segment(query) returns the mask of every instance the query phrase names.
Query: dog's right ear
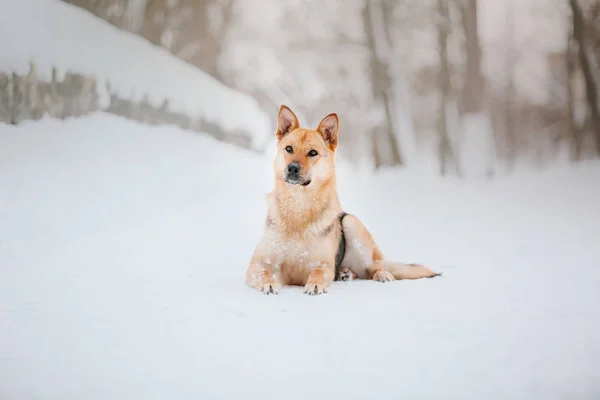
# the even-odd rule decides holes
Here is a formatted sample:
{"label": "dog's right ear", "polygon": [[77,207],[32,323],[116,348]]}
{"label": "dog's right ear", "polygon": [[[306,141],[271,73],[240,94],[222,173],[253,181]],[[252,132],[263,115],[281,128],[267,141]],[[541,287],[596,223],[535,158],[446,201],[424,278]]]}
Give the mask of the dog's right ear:
{"label": "dog's right ear", "polygon": [[297,118],[295,114],[285,105],[281,105],[279,111],[278,116],[277,135],[277,139],[280,140],[287,134],[295,129],[299,128],[299,123]]}

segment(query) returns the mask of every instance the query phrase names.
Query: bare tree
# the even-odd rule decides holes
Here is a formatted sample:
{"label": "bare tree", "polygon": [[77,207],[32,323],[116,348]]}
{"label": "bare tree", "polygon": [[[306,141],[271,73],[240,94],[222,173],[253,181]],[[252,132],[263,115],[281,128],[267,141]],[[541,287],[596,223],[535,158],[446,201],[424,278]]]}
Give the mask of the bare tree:
{"label": "bare tree", "polygon": [[167,25],[168,12],[167,1],[165,0],[148,0],[140,33],[146,40],[155,45],[160,46],[162,36]]}
{"label": "bare tree", "polygon": [[[373,148],[375,164],[377,168],[384,164],[391,165],[402,165],[403,161],[401,156],[398,142],[393,127],[393,122],[389,89],[391,86],[391,79],[389,75],[387,62],[384,58],[384,54],[383,46],[389,46],[389,42],[388,31],[385,26],[384,12],[382,7],[381,0],[373,1],[367,0],[363,12],[363,18],[368,47],[371,55],[370,59],[372,88],[375,101],[382,106],[385,114],[385,119],[381,125],[374,130]],[[381,147],[378,147],[379,140],[384,140],[387,144],[390,151],[390,157],[389,161],[385,161],[381,155]]]}
{"label": "bare tree", "polygon": [[121,29],[126,29],[128,24],[127,9],[128,3],[133,0],[62,0],[68,3],[84,9],[112,24]]}
{"label": "bare tree", "polygon": [[440,93],[438,129],[439,135],[439,146],[440,172],[442,176],[446,175],[451,165],[456,162],[453,147],[450,140],[450,136],[448,126],[448,105],[452,96],[452,89],[450,68],[450,64],[448,54],[448,40],[450,33],[451,25],[449,16],[448,3],[444,0],[437,0],[438,24],[438,46],[440,62]]}
{"label": "bare tree", "polygon": [[495,139],[490,121],[489,111],[485,101],[485,81],[482,71],[482,53],[478,27],[478,0],[463,0],[459,2],[461,8],[460,12],[464,35],[464,43],[466,59],[466,66],[463,78],[463,87],[461,99],[461,106],[463,126],[463,139],[461,143],[461,163],[465,173],[491,177],[494,173],[493,168],[495,153]]}
{"label": "bare tree", "polygon": [[461,11],[463,27],[465,36],[466,62],[466,70],[462,98],[462,111],[466,113],[475,113],[482,111],[484,84],[484,80],[481,68],[481,63],[482,55],[478,29],[478,13],[477,9],[478,5],[477,0],[464,0]]}
{"label": "bare tree", "polygon": [[576,44],[573,35],[572,23],[568,33],[567,41],[566,58],[566,65],[567,73],[565,85],[566,86],[567,102],[567,109],[569,121],[569,130],[568,134],[571,139],[572,147],[572,161],[581,161],[583,148],[583,127],[578,125],[576,120],[575,97],[573,83],[578,65],[577,60],[577,53]]}
{"label": "bare tree", "polygon": [[[233,0],[180,0],[176,2],[172,2],[165,0],[147,0],[146,13],[140,34],[153,44],[165,47],[176,56],[200,68],[217,79],[222,79],[218,66],[218,60],[223,40],[231,20]],[[219,26],[215,28],[215,20],[219,21]],[[215,16],[215,10],[219,14]]]}
{"label": "bare tree", "polygon": [[179,0],[177,8],[173,10],[176,20],[174,29],[175,31],[174,39],[170,49],[172,53],[189,62],[200,67],[204,71],[215,77],[218,76],[217,60],[219,47],[216,38],[211,31],[209,7],[213,4],[211,0]]}
{"label": "bare tree", "polygon": [[506,48],[505,61],[506,79],[504,113],[506,137],[506,154],[509,170],[514,168],[516,162],[518,147],[517,141],[518,137],[515,116],[516,87],[515,82],[515,71],[518,58],[515,37],[514,10],[511,2],[507,2],[506,19]]}
{"label": "bare tree", "polygon": [[600,156],[600,111],[598,108],[598,84],[596,81],[593,56],[586,32],[585,19],[580,5],[577,0],[568,0],[572,11],[573,32],[573,36],[578,45],[579,62],[584,76],[586,89],[586,95],[591,116],[591,127],[595,140],[596,151]]}

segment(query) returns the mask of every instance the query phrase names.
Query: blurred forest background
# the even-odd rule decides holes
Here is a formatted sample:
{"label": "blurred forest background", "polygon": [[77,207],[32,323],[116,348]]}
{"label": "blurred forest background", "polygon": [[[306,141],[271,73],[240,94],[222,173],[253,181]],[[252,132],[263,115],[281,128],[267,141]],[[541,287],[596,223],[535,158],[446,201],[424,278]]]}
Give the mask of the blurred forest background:
{"label": "blurred forest background", "polygon": [[64,0],[90,12],[117,27],[136,34],[205,71],[228,86],[253,96],[273,119],[282,102],[297,112],[303,125],[313,126],[330,111],[339,113],[341,120],[340,152],[350,160],[375,166],[406,166],[428,157],[435,157],[441,174],[490,176],[511,171],[522,163],[544,167],[561,161],[574,162],[600,156],[600,113],[598,101],[600,80],[600,0],[330,0],[326,1],[272,0]]}

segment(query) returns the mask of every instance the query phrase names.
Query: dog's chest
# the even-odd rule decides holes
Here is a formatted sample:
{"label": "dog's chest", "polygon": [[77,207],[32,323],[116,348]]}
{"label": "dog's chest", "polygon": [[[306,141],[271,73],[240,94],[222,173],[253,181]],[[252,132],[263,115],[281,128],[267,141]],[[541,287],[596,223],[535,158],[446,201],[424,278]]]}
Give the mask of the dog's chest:
{"label": "dog's chest", "polygon": [[321,263],[328,262],[335,257],[332,244],[332,239],[334,235],[327,235],[330,237],[320,237],[320,230],[315,227],[300,235],[294,236],[285,235],[275,230],[271,230],[268,235],[268,242],[269,252],[272,256],[270,261],[274,267],[283,267],[286,265],[292,265],[300,267],[314,268],[320,266]]}
{"label": "dog's chest", "polygon": [[266,258],[265,262],[269,264],[274,277],[282,284],[296,284],[301,285],[305,284],[308,277],[315,268],[334,268],[333,262],[334,256],[331,250],[330,240],[327,237],[320,241],[307,236],[300,238],[288,238],[281,236],[277,237],[271,242],[270,251],[270,257]]}
{"label": "dog's chest", "polygon": [[288,197],[276,201],[272,195],[269,199],[269,215],[263,250],[266,257],[265,261],[276,275],[281,275],[283,281],[294,282],[299,282],[306,278],[311,271],[318,267],[334,267],[335,255],[337,249],[336,214],[336,207],[330,207],[326,209],[314,199],[303,197]]}

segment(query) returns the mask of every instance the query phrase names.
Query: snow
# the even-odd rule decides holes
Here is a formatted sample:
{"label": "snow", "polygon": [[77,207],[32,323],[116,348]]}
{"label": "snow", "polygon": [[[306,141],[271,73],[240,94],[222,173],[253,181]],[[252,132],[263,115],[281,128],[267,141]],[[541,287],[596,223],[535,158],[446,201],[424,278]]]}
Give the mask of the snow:
{"label": "snow", "polygon": [[[16,71],[24,75],[28,72],[30,59],[36,63],[38,76],[50,81],[52,68],[56,66],[61,75],[69,71],[96,77],[103,105],[107,105],[108,95],[105,83],[110,82],[112,91],[116,90],[122,97],[140,100],[147,94],[151,103],[158,107],[168,97],[169,109],[216,124],[228,132],[241,131],[251,135],[253,148],[262,149],[265,138],[273,132],[274,126],[253,98],[229,88],[197,68],[174,57],[165,50],[155,46],[133,34],[122,31],[81,9],[57,0],[0,0],[0,8],[11,12],[0,13],[0,37],[11,38],[0,42],[0,70],[7,72]],[[129,7],[140,6],[141,2],[132,3]]]}
{"label": "snow", "polygon": [[527,399],[598,398],[600,394],[600,288],[599,163],[586,163],[570,169],[556,168],[544,174],[530,171],[492,183],[443,180],[411,172],[383,171],[376,176],[357,173],[345,164],[338,164],[340,195],[345,210],[361,217],[390,259],[425,263],[445,275],[435,279],[381,283],[368,281],[336,282],[325,296],[309,297],[298,287],[284,287],[279,296],[265,296],[244,284],[246,266],[263,227],[266,208],[264,194],[271,188],[270,160],[203,136],[170,127],[148,127],[110,115],[99,114],[63,121],[45,119],[0,129],[0,399],[71,399],[330,398]]}

